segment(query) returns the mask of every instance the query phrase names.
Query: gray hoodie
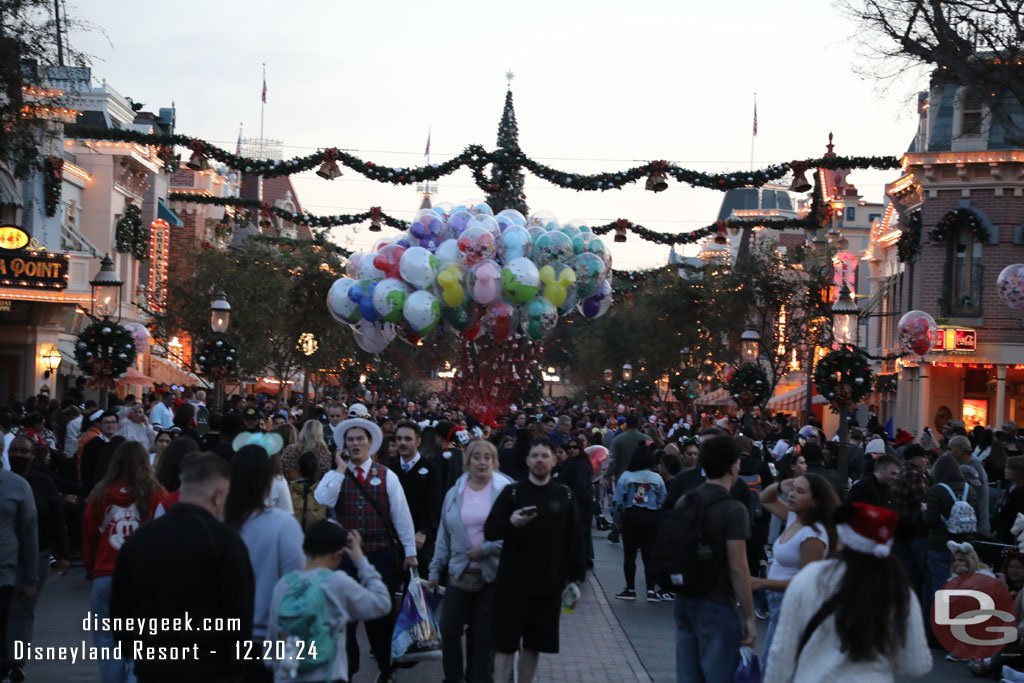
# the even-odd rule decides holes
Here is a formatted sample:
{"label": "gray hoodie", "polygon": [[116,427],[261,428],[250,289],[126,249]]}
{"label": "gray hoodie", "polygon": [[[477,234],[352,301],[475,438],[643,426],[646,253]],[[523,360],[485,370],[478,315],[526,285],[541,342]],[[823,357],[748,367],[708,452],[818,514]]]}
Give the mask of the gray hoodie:
{"label": "gray hoodie", "polygon": [[[466,553],[472,547],[461,517],[463,492],[470,476],[465,472],[448,491],[442,505],[441,521],[438,530],[434,553],[429,569],[429,579],[435,580],[439,579],[442,567],[447,566],[450,577],[454,579],[461,576],[470,563]],[[485,541],[482,546],[485,556],[481,563],[481,569],[484,580],[489,583],[495,581],[502,542]],[[494,471],[492,481],[492,504],[502,490],[514,481],[502,473]]]}

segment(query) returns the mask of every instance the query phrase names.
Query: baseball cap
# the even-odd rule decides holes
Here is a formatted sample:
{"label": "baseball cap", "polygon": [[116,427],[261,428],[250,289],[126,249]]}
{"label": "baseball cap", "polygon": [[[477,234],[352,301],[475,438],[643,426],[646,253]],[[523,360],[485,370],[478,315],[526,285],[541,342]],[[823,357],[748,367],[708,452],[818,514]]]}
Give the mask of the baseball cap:
{"label": "baseball cap", "polygon": [[256,408],[252,407],[247,407],[243,412],[243,418],[248,419],[254,419],[259,418],[259,413]]}
{"label": "baseball cap", "polygon": [[616,418],[617,423],[622,424],[626,423],[626,418],[622,416],[620,416]]}
{"label": "baseball cap", "polygon": [[348,414],[349,418],[364,418],[368,416],[369,412],[365,405],[360,403],[355,403],[349,407]]}

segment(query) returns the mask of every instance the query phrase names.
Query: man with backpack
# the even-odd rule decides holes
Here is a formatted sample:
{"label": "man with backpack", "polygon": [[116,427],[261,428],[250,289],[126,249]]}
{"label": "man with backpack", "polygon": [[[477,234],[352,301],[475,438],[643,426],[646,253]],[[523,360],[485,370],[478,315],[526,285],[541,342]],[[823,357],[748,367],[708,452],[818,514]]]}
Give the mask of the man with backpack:
{"label": "man with backpack", "polygon": [[[678,682],[731,680],[740,660],[739,646],[754,646],[757,634],[746,548],[750,525],[747,508],[729,494],[739,475],[739,454],[731,436],[716,436],[701,442],[700,465],[706,475],[706,483],[685,495],[660,526],[654,560],[667,585],[671,584],[677,593],[674,613],[676,624],[676,669]],[[735,610],[738,601],[742,614]]]}
{"label": "man with backpack", "polygon": [[[189,456],[182,463],[180,500],[161,517],[141,526],[124,544],[119,553],[112,583],[110,616],[116,619],[137,618],[156,619],[189,617],[198,629],[163,629],[117,633],[127,658],[134,652],[134,640],[146,647],[186,649],[196,654],[185,659],[146,657],[134,661],[134,672],[139,681],[232,680],[244,674],[246,662],[236,656],[236,643],[252,638],[254,594],[254,578],[248,552],[238,533],[220,521],[230,485],[229,464],[217,455],[200,452]],[[205,619],[216,619],[221,629],[203,628]]]}
{"label": "man with backpack", "polygon": [[[307,559],[306,567],[283,576],[275,586],[270,605],[267,637],[270,642],[283,641],[285,657],[273,659],[275,680],[291,680],[304,682],[338,681],[343,683],[349,679],[346,645],[347,623],[372,620],[389,614],[392,607],[390,594],[379,573],[362,552],[360,535],[355,529],[346,533],[334,520],[322,520],[310,526],[304,535],[303,550]],[[353,563],[358,574],[358,581],[343,571],[336,569],[345,555]]]}

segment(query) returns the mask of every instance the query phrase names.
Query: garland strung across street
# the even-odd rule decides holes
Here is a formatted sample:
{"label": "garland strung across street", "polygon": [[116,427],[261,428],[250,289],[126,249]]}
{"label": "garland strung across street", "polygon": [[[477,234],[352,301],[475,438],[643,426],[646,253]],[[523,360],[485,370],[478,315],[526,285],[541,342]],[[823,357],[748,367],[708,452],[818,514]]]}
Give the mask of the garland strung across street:
{"label": "garland strung across street", "polygon": [[382,166],[359,158],[336,147],[282,161],[262,160],[238,156],[198,138],[181,135],[155,135],[129,130],[68,126],[66,136],[73,138],[127,142],[162,147],[161,157],[171,157],[173,146],[186,147],[193,151],[187,165],[194,170],[209,168],[209,158],[244,173],[272,177],[288,175],[317,169],[321,177],[332,179],[341,175],[336,165],[341,164],[369,179],[399,185],[438,180],[463,167],[470,169],[478,186],[485,191],[494,183],[483,174],[483,168],[489,164],[502,168],[522,167],[557,186],[578,191],[604,191],[621,188],[647,177],[646,188],[657,193],[666,188],[665,179],[669,176],[690,186],[725,191],[742,187],[759,186],[780,179],[795,170],[811,168],[844,169],[899,169],[901,164],[897,157],[826,157],[773,164],[765,168],[746,172],[727,172],[711,174],[680,167],[663,160],[652,161],[623,171],[588,174],[572,173],[555,169],[529,158],[517,147],[489,152],[479,145],[469,145],[462,153],[443,163],[411,168]]}
{"label": "garland strung across street", "polygon": [[[181,192],[170,192],[168,200],[220,206],[227,206],[260,211],[262,216],[274,215],[293,224],[314,228],[327,228],[371,222],[370,230],[377,233],[382,223],[398,230],[408,230],[411,224],[383,212],[379,207],[373,207],[368,211],[355,214],[325,215],[301,214],[289,212],[267,202],[237,197],[214,197]],[[643,240],[663,245],[675,245],[694,244],[708,237],[724,233],[727,228],[752,228],[756,223],[742,220],[722,221],[694,230],[683,233],[666,233],[654,231],[626,219],[618,219],[612,222],[590,228],[594,234],[603,235],[614,231],[618,242],[625,241],[626,231],[631,232]],[[759,221],[756,225],[778,230],[797,229],[815,229],[819,227],[817,222],[809,216],[802,219],[774,219]]]}

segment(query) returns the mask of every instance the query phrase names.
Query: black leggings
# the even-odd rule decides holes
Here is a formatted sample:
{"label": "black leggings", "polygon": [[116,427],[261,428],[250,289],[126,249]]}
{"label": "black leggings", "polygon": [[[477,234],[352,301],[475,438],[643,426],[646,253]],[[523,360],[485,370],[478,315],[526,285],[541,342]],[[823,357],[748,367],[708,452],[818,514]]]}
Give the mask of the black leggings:
{"label": "black leggings", "polygon": [[637,507],[630,507],[625,510],[622,521],[622,538],[624,553],[623,566],[626,588],[630,590],[635,589],[636,553],[639,549],[644,566],[645,579],[647,590],[655,590],[656,580],[652,573],[651,562],[651,555],[655,545],[660,514],[659,510],[653,510]]}

